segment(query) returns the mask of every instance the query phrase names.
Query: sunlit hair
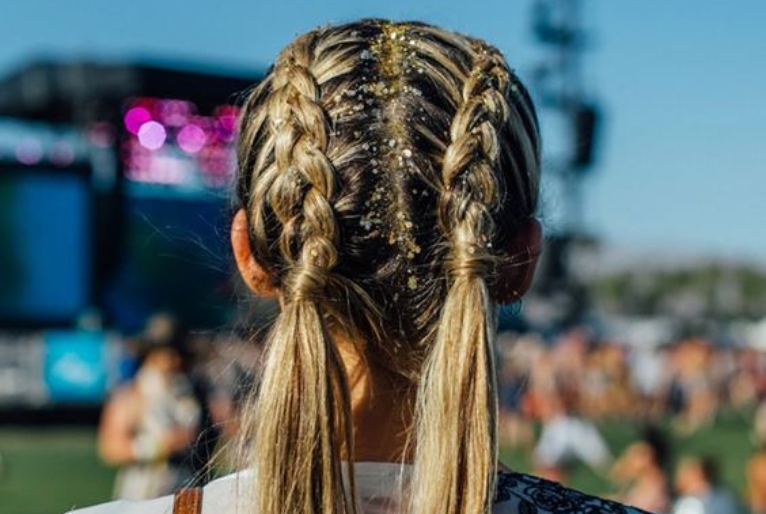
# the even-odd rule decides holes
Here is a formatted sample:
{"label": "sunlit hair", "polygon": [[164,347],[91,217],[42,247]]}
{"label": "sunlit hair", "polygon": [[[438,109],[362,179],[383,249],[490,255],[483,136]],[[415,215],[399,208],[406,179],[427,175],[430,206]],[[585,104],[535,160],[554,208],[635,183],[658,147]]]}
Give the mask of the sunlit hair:
{"label": "sunlit hair", "polygon": [[311,31],[290,43],[246,102],[240,127],[238,195],[247,211],[253,255],[283,295],[283,307],[268,338],[268,349],[255,407],[248,409],[242,437],[253,441],[250,464],[256,469],[256,507],[259,514],[315,513],[332,514],[356,512],[352,479],[345,492],[342,469],[346,460],[353,479],[353,443],[348,385],[336,344],[339,336],[358,345],[363,355],[417,391],[416,420],[410,435],[415,457],[407,511],[420,514],[461,514],[490,512],[496,472],[496,394],[493,349],[496,316],[494,292],[496,269],[519,257],[505,253],[520,227],[535,214],[538,194],[539,146],[536,116],[530,98],[497,49],[479,40],[423,24],[369,20]]}

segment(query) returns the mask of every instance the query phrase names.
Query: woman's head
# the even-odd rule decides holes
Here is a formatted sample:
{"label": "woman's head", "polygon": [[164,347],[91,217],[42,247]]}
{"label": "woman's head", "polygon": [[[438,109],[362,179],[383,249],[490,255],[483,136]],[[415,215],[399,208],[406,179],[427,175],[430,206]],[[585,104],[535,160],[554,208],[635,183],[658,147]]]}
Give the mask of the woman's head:
{"label": "woman's head", "polygon": [[[536,116],[527,92],[496,49],[479,40],[421,24],[371,20],[316,30],[291,42],[247,100],[241,120],[238,193],[243,209],[236,218],[233,235],[235,254],[246,281],[257,291],[277,291],[283,308],[273,330],[257,411],[270,413],[269,422],[254,420],[254,437],[307,441],[306,457],[298,466],[310,472],[302,486],[286,470],[277,452],[256,460],[259,471],[288,489],[283,503],[261,504],[262,512],[313,505],[316,512],[343,512],[350,508],[337,495],[340,455],[351,458],[347,389],[332,335],[341,332],[362,347],[364,354],[418,387],[418,420],[413,432],[416,455],[413,500],[419,512],[466,512],[487,506],[494,467],[494,371],[492,361],[494,304],[516,300],[528,286],[539,246],[539,229],[534,219],[538,196],[539,146]],[[441,494],[428,489],[423,472],[440,461],[456,463]],[[459,481],[467,483],[467,491],[457,490]]]}
{"label": "woman's head", "polygon": [[[324,286],[356,284],[368,295],[385,318],[386,341],[404,339],[409,345],[431,332],[451,278],[461,273],[486,278],[492,286],[498,265],[520,257],[509,253],[513,239],[536,211],[539,147],[535,115],[529,97],[498,51],[486,43],[424,25],[368,21],[318,30],[298,38],[285,49],[258,88],[248,97],[241,126],[239,198],[247,213],[254,257],[288,301],[297,296],[319,296],[334,303]],[[334,284],[339,276],[345,284]]]}

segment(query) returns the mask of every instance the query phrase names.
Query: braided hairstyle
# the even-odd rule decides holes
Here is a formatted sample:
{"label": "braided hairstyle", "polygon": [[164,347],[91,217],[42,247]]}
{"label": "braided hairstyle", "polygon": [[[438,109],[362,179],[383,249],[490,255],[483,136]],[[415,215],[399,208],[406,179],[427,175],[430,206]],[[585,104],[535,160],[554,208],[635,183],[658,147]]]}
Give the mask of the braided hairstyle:
{"label": "braided hairstyle", "polygon": [[[518,257],[507,253],[511,240],[536,211],[539,174],[539,142],[536,116],[530,98],[499,52],[484,42],[423,24],[365,20],[345,25],[318,29],[298,38],[283,50],[263,81],[248,96],[240,124],[238,196],[247,213],[252,254],[281,293],[283,306],[268,339],[268,351],[255,407],[244,422],[244,437],[253,440],[257,511],[262,514],[312,513],[343,514],[355,512],[349,390],[335,340],[339,336],[359,346],[362,354],[417,391],[416,418],[411,433],[415,450],[414,474],[409,491],[409,511],[421,514],[470,514],[490,512],[496,469],[496,394],[493,356],[498,270]],[[348,461],[349,491],[344,490],[341,459]]]}

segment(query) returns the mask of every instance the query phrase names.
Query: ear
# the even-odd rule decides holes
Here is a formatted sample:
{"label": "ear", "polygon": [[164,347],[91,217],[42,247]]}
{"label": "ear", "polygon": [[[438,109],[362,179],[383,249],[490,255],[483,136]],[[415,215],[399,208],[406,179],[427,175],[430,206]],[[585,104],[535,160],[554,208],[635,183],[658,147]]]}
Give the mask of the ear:
{"label": "ear", "polygon": [[250,242],[247,215],[244,209],[240,209],[235,215],[232,223],[231,234],[231,241],[234,258],[241,276],[246,285],[258,296],[266,298],[275,298],[277,295],[277,291],[273,283],[272,277],[257,263],[252,253]]}
{"label": "ear", "polygon": [[501,305],[509,304],[518,301],[530,288],[541,251],[543,241],[542,228],[538,220],[534,218],[530,218],[511,241],[506,250],[510,258],[498,268],[496,281],[493,285],[491,292],[494,300]]}

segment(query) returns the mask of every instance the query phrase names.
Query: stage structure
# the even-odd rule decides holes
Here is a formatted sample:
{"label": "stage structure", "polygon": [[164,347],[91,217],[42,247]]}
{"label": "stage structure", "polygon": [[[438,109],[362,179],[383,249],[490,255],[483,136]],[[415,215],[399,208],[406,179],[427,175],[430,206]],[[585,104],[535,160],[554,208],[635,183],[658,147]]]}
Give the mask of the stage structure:
{"label": "stage structure", "polygon": [[566,147],[562,155],[546,156],[544,172],[553,178],[558,192],[556,203],[563,211],[558,232],[547,236],[537,284],[539,292],[544,296],[558,298],[564,323],[577,322],[587,308],[587,294],[572,271],[573,255],[578,247],[591,246],[594,242],[587,232],[583,217],[583,181],[593,169],[598,157],[598,140],[602,117],[598,103],[586,89],[582,71],[583,56],[588,44],[588,35],[582,24],[583,0],[536,0],[533,6],[532,26],[535,37],[545,52],[543,59],[534,70],[532,86],[542,112],[550,111],[557,116],[565,129]]}
{"label": "stage structure", "polygon": [[[0,391],[0,405],[91,405],[97,403],[121,373],[112,342],[140,329],[147,317],[157,311],[172,311],[193,327],[223,326],[230,318],[235,297],[225,235],[231,212],[231,183],[236,168],[234,143],[239,102],[259,78],[258,74],[221,74],[154,65],[83,62],[37,62],[0,79],[0,117],[25,133],[11,143],[0,140],[0,285],[0,378],[19,387],[7,387],[8,399]],[[18,341],[27,341],[28,352],[17,352]]]}

